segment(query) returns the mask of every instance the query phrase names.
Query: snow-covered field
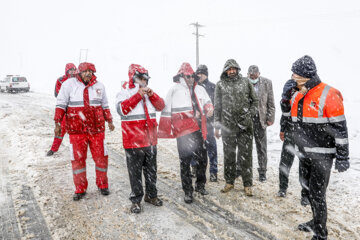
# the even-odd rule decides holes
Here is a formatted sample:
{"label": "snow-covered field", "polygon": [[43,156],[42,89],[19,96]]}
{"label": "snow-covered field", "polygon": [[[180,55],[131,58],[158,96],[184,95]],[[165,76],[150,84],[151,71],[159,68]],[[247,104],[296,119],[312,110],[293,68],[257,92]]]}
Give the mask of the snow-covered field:
{"label": "snow-covered field", "polygon": [[[36,238],[36,233],[29,233],[31,219],[26,218],[26,204],[22,195],[25,186],[29,186],[38,204],[53,239],[310,239],[313,234],[297,231],[297,225],[311,219],[311,209],[300,205],[300,188],[298,180],[298,163],[296,159],[291,171],[287,198],[280,198],[276,196],[278,189],[278,169],[281,146],[279,138],[278,115],[276,124],[268,129],[268,180],[265,184],[258,181],[256,156],[254,152],[254,197],[245,197],[240,179],[235,184],[235,190],[225,194],[219,193],[224,184],[222,143],[218,140],[219,164],[219,183],[208,182],[206,187],[210,194],[204,197],[195,195],[195,202],[190,205],[184,204],[179,173],[179,163],[175,140],[160,140],[158,146],[158,192],[164,200],[164,206],[159,208],[148,204],[143,204],[144,211],[137,216],[129,212],[130,203],[128,199],[130,190],[122,146],[120,120],[113,108],[116,130],[113,132],[106,132],[106,141],[109,148],[109,178],[111,194],[105,197],[98,192],[95,185],[94,166],[89,153],[87,172],[89,181],[88,193],[84,199],[78,202],[72,201],[73,186],[67,134],[58,153],[51,157],[46,157],[45,153],[50,148],[53,138],[53,120],[55,101],[54,96],[33,92],[16,94],[0,93],[0,184],[0,203],[5,202],[4,188],[8,187],[11,191],[12,199],[22,239]],[[351,168],[346,172],[341,174],[333,169],[327,193],[329,239],[360,239],[360,212],[359,208],[360,198],[360,151],[359,102],[344,102],[349,131]]]}

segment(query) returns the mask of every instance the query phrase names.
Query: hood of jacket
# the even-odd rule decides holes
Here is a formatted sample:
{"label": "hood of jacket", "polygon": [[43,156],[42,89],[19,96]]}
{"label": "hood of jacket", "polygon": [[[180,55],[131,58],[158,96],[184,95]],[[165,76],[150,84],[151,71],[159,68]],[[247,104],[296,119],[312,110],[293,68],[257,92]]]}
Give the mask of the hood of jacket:
{"label": "hood of jacket", "polygon": [[96,69],[94,64],[86,62],[82,62],[84,63],[80,63],[78,69],[79,73],[84,72],[82,71],[91,70],[94,74],[96,71]]}
{"label": "hood of jacket", "polygon": [[136,72],[143,74],[148,74],[148,70],[141,66],[142,65],[135,64],[131,64],[129,67],[128,73],[129,79],[129,87],[130,89],[135,87],[134,81],[133,78]]}
{"label": "hood of jacket", "polygon": [[181,66],[177,74],[177,75],[174,76],[173,79],[174,82],[178,82],[180,81],[180,77],[184,77],[186,75],[194,75],[194,71],[190,64],[186,62],[184,62]]}
{"label": "hood of jacket", "polygon": [[75,69],[75,73],[74,74],[78,73],[77,72],[77,66],[76,68],[75,64],[71,63],[67,63],[69,64],[66,64],[65,69],[65,76],[69,76],[68,71],[71,69]]}
{"label": "hood of jacket", "polygon": [[240,67],[237,62],[233,59],[228,59],[230,60],[227,60],[224,66],[222,73],[220,77],[222,80],[224,77],[228,78],[227,75],[226,71],[230,68],[232,67],[238,69],[238,74],[240,75],[241,68]]}

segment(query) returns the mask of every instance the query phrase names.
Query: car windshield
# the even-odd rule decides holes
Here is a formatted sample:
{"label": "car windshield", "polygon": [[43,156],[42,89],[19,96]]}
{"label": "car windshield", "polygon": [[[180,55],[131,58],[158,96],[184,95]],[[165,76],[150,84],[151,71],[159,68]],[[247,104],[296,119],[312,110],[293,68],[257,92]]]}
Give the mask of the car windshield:
{"label": "car windshield", "polygon": [[15,82],[27,82],[26,78],[24,77],[14,77],[12,81]]}

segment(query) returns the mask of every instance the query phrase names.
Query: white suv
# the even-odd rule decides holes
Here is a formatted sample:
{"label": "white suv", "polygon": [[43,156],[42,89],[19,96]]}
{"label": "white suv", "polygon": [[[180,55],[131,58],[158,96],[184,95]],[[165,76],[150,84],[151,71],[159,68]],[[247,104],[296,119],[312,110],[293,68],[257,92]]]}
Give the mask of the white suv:
{"label": "white suv", "polygon": [[8,75],[1,81],[0,82],[0,91],[2,92],[6,91],[7,92],[18,92],[22,91],[27,92],[30,90],[30,85],[25,77],[17,75]]}

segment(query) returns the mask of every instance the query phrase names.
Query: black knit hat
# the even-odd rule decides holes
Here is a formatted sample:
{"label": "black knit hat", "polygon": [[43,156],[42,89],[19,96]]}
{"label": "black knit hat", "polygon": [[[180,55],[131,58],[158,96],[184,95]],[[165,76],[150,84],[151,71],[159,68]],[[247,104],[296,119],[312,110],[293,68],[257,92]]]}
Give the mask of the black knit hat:
{"label": "black knit hat", "polygon": [[316,66],[314,61],[310,56],[306,55],[305,55],[294,62],[291,69],[292,72],[300,76],[307,78],[311,78],[315,76],[317,72]]}
{"label": "black knit hat", "polygon": [[206,65],[199,65],[195,73],[196,74],[203,74],[207,76],[208,76],[208,69]]}

